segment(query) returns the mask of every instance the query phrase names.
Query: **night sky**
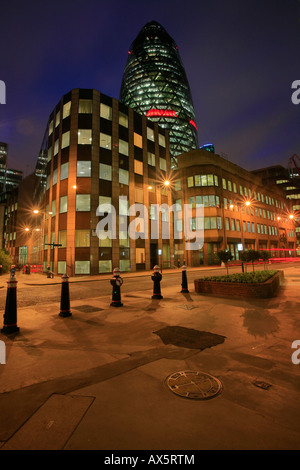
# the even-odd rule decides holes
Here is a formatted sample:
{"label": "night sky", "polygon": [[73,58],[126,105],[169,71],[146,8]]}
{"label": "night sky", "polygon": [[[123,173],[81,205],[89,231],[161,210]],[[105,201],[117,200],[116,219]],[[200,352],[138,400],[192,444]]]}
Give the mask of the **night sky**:
{"label": "night sky", "polygon": [[129,46],[147,21],[155,20],[161,23],[177,44],[188,78],[194,103],[200,145],[212,142],[217,153],[248,170],[279,164],[287,166],[289,158],[295,153],[300,156],[300,106],[292,103],[292,82],[300,79],[300,0],[180,0],[99,0],[73,1],[65,0],[18,0],[2,3],[0,9],[1,26],[0,37],[0,79],[6,83],[6,105],[0,105],[0,140],[9,143],[8,167],[23,170],[26,175],[34,170],[49,115],[62,96],[74,88],[92,88],[118,99]]}

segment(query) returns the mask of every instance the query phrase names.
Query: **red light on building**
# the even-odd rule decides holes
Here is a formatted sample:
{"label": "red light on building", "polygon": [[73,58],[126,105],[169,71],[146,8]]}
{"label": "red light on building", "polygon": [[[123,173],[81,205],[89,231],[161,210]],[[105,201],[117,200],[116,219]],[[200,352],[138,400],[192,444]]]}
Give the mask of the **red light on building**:
{"label": "red light on building", "polygon": [[151,109],[147,112],[146,116],[149,117],[177,117],[177,114],[172,110],[155,109]]}
{"label": "red light on building", "polygon": [[190,124],[194,126],[197,131],[197,127],[195,122],[191,119],[189,122]]}

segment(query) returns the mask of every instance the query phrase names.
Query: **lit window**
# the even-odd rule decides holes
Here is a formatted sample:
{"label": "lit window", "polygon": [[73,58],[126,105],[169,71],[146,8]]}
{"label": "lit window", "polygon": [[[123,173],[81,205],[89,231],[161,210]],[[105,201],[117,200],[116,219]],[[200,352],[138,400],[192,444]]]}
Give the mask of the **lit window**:
{"label": "lit window", "polygon": [[57,264],[57,273],[60,274],[65,274],[66,272],[66,261],[58,261]]}
{"label": "lit window", "polygon": [[75,230],[75,247],[89,247],[90,245],[90,230]]}
{"label": "lit window", "polygon": [[80,99],[79,102],[79,111],[77,111],[81,114],[92,114],[92,100],[84,99]]}
{"label": "lit window", "polygon": [[52,211],[52,216],[55,216],[56,214],[56,200],[53,200],[52,202],[52,206],[51,213]]}
{"label": "lit window", "polygon": [[113,166],[101,163],[100,162],[99,174],[99,178],[104,180],[111,181],[112,181],[112,167]]}
{"label": "lit window", "polygon": [[159,159],[160,165],[160,169],[164,171],[166,171],[166,160],[162,158]]}
{"label": "lit window", "polygon": [[154,141],[154,130],[148,127],[147,128],[147,139],[152,140],[150,141]]}
{"label": "lit window", "polygon": [[61,198],[60,196],[59,205],[59,213],[63,213],[67,212],[68,206],[68,197],[66,196],[62,196]]}
{"label": "lit window", "polygon": [[119,124],[123,126],[124,127],[128,128],[128,116],[121,112],[119,112]]}
{"label": "lit window", "polygon": [[62,136],[62,141],[61,148],[65,148],[69,146],[70,144],[70,131],[63,133]]}
{"label": "lit window", "polygon": [[77,177],[90,177],[91,175],[91,161],[77,161]]}
{"label": "lit window", "polygon": [[59,147],[59,142],[58,138],[55,142],[54,147],[54,157],[57,153],[58,155]]}
{"label": "lit window", "polygon": [[105,119],[110,120],[112,120],[112,108],[109,106],[103,103],[100,103],[100,116]]}
{"label": "lit window", "polygon": [[119,183],[127,185],[129,185],[129,171],[119,168]]}
{"label": "lit window", "polygon": [[128,142],[127,142],[123,140],[119,139],[119,153],[120,153],[127,156],[129,155],[129,149]]}
{"label": "lit window", "polygon": [[147,152],[148,158],[148,165],[155,166],[155,154],[151,153],[152,152]]}
{"label": "lit window", "polygon": [[76,211],[90,211],[90,195],[88,194],[82,194],[78,195],[77,193],[76,198]]}
{"label": "lit window", "polygon": [[187,186],[189,187],[193,187],[194,185],[194,180],[193,176],[189,177],[187,179]]}
{"label": "lit window", "polygon": [[159,140],[159,145],[163,147],[166,147],[166,140],[164,135],[158,134]]}
{"label": "lit window", "polygon": [[111,140],[111,136],[107,134],[101,133],[100,134],[100,147],[104,148],[109,149],[111,150],[112,144]]}
{"label": "lit window", "polygon": [[53,120],[51,120],[51,122],[49,124],[49,131],[48,135],[50,136],[52,134],[53,130]]}
{"label": "lit window", "polygon": [[68,102],[63,105],[63,119],[69,116],[70,115],[71,105],[71,101]]}
{"label": "lit window", "polygon": [[143,146],[142,136],[136,133],[134,133],[134,145],[140,148],[144,147]]}
{"label": "lit window", "polygon": [[142,162],[138,160],[134,159],[134,172],[138,174],[143,175],[143,162]]}
{"label": "lit window", "polygon": [[75,274],[90,274],[90,261],[75,261]]}
{"label": "lit window", "polygon": [[63,180],[68,178],[68,172],[69,164],[68,162],[63,164],[62,163],[60,170],[60,180]]}
{"label": "lit window", "polygon": [[[103,273],[112,272],[112,260],[100,260],[99,263],[99,273]],[[122,269],[121,271],[123,271]],[[121,270],[121,267],[120,268]]]}
{"label": "lit window", "polygon": [[78,130],[78,144],[85,145],[91,145],[92,141],[92,130],[90,129],[82,129]]}
{"label": "lit window", "polygon": [[57,182],[57,170],[56,168],[53,172],[53,178],[52,185],[54,186]]}
{"label": "lit window", "polygon": [[55,123],[55,127],[57,127],[59,125],[60,121],[60,110],[56,115]]}
{"label": "lit window", "polygon": [[61,231],[59,231],[58,234],[58,243],[62,245],[61,248],[65,248],[67,245],[67,231],[65,230]]}

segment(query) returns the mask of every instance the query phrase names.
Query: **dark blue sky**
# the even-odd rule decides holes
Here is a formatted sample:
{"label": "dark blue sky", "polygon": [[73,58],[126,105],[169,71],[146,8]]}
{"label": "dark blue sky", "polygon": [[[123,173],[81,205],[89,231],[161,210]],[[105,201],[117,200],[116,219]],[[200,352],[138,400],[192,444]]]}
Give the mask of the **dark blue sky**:
{"label": "dark blue sky", "polygon": [[9,143],[8,167],[22,169],[27,174],[34,169],[49,114],[63,95],[75,87],[94,88],[110,96],[118,98],[129,46],[145,23],[151,20],[159,21],[177,43],[192,91],[200,144],[214,142],[216,152],[249,170],[277,164],[287,165],[290,156],[295,153],[300,156],[300,105],[294,105],[291,100],[293,80],[300,80],[300,0],[208,0],[147,0],[109,0],[59,0],[15,0],[1,5],[0,55],[0,80],[6,81],[7,105],[0,105],[0,140]]}

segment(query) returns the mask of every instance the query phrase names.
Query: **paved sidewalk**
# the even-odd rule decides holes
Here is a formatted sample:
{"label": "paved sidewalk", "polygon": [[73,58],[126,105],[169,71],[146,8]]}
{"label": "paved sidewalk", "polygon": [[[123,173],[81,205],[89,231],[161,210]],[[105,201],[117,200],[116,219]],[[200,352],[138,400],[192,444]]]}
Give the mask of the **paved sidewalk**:
{"label": "paved sidewalk", "polygon": [[[0,339],[6,343],[7,363],[0,366],[0,437],[1,449],[58,449],[141,450],[261,449],[300,449],[300,367],[291,362],[292,341],[300,338],[299,323],[300,304],[299,300],[300,266],[285,268],[285,282],[278,296],[267,300],[235,300],[197,295],[191,285],[189,294],[181,294],[177,286],[164,289],[162,300],[152,300],[152,290],[138,291],[122,295],[123,307],[111,308],[109,296],[82,299],[71,302],[72,317],[64,319],[58,316],[59,302],[18,309],[18,323],[20,334],[8,337],[0,334]],[[222,384],[222,392],[210,400],[194,400],[177,396],[167,386],[166,379],[172,373],[186,370],[203,371],[219,379]],[[204,349],[165,344],[157,332],[165,328],[179,326],[190,330],[204,331],[225,337],[223,343]]]}

